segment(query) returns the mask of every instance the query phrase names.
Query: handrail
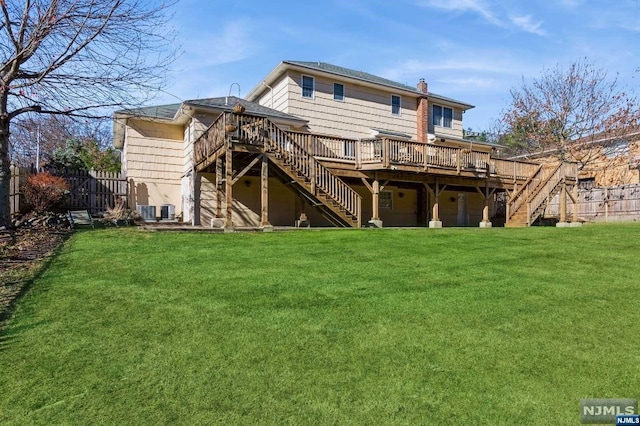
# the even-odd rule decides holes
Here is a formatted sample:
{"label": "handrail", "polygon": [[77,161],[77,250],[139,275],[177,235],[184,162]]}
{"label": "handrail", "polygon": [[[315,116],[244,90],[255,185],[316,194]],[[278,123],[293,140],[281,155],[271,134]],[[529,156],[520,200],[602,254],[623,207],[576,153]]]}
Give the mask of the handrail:
{"label": "handrail", "polygon": [[543,169],[543,165],[539,165],[534,173],[530,175],[530,176],[510,198],[508,201],[511,202],[521,195],[525,188],[529,187],[528,186],[539,172]]}
{"label": "handrail", "polygon": [[556,188],[558,184],[568,177],[577,174],[577,168],[575,164],[565,162],[561,162],[553,167],[545,168],[542,164],[538,169],[536,173],[529,178],[526,182],[507,202],[509,214],[507,219],[513,218],[519,209],[526,205],[527,209],[527,222],[529,223],[535,216],[537,211]]}
{"label": "handrail", "polygon": [[564,173],[560,173],[563,171],[563,163],[561,163],[555,170],[553,174],[548,178],[544,184],[539,186],[539,187],[529,198],[528,204],[529,206],[529,212],[530,216],[528,220],[535,220],[535,217],[533,217],[537,210],[545,201],[558,185],[565,177]]}
{"label": "handrail", "polygon": [[536,173],[532,175],[508,201],[510,215],[508,219],[514,216],[517,211],[524,205],[528,205],[532,197],[536,195],[542,186],[546,184],[550,178],[554,175],[562,163],[555,167],[551,173],[547,173],[551,168],[545,168],[544,165],[540,165]]}
{"label": "handrail", "polygon": [[[361,197],[358,193],[309,154],[309,150],[299,144],[300,138],[292,138],[289,133],[282,130],[269,120],[265,119],[266,134],[264,139],[265,147],[273,151],[300,173],[311,180],[312,190],[320,190],[344,209],[349,214],[357,220],[359,226],[361,222]],[[309,139],[301,139],[307,142]]]}
{"label": "handrail", "polygon": [[194,142],[193,151],[194,149],[194,165],[197,166],[206,160],[212,154],[224,144],[225,138],[226,114],[221,114],[198,139]]}

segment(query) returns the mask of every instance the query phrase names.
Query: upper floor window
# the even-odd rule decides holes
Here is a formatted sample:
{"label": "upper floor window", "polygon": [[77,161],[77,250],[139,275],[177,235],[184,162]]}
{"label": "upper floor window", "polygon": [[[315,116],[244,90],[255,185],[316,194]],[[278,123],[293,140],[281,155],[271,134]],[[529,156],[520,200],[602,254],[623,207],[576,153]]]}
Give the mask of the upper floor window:
{"label": "upper floor window", "polygon": [[391,95],[391,111],[393,115],[400,115],[401,111],[401,97],[397,95]]}
{"label": "upper floor window", "polygon": [[309,98],[314,99],[315,82],[313,77],[303,75],[302,78],[302,97],[307,98]]}
{"label": "upper floor window", "polygon": [[443,127],[452,128],[453,111],[452,108],[445,107],[437,105],[433,105],[433,125]]}
{"label": "upper floor window", "polygon": [[344,101],[344,85],[339,83],[334,83],[333,92],[333,96],[334,100],[340,101]]}

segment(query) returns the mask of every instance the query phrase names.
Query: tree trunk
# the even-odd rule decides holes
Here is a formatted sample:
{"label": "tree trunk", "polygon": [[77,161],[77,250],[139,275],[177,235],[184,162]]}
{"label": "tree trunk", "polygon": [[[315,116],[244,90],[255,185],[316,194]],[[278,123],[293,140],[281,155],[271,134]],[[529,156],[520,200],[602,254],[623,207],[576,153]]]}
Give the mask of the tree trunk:
{"label": "tree trunk", "polygon": [[5,115],[0,117],[0,227],[9,227],[10,223],[10,178],[11,180],[10,171],[9,144],[9,118]]}

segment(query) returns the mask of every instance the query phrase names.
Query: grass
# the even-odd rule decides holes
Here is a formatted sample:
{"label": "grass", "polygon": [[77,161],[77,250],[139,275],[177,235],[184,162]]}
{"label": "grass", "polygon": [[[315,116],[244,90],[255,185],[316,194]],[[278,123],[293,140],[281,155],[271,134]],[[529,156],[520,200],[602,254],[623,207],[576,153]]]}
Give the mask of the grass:
{"label": "grass", "polygon": [[123,229],[77,232],[47,270],[38,278],[0,334],[0,424],[450,424],[578,424],[580,398],[637,398],[640,380],[640,318],[639,283],[640,224],[559,229],[549,228],[514,229],[368,230],[219,235],[151,233]]}

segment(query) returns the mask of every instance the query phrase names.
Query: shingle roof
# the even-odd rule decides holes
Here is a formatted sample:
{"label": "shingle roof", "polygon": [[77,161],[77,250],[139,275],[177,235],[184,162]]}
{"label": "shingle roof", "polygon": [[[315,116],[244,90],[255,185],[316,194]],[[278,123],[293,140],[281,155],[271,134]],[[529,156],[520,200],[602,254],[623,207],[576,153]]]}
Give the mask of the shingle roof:
{"label": "shingle roof", "polygon": [[[420,95],[424,95],[417,88],[364,72],[321,62],[296,61],[288,60],[283,62],[287,64],[303,67],[314,70],[326,72],[341,76],[355,79],[375,84],[383,85],[392,88],[413,92]],[[473,105],[460,101],[429,92],[428,96],[442,100],[467,106],[473,109]]]}
{"label": "shingle roof", "polygon": [[279,118],[287,120],[292,120],[305,123],[308,121],[298,117],[266,107],[244,99],[233,96],[226,97],[221,97],[201,99],[189,100],[185,101],[186,105],[206,107],[231,111],[235,105],[239,103],[245,107],[247,113],[266,117]]}
{"label": "shingle roof", "polygon": [[[295,116],[288,114],[233,96],[227,97],[220,97],[188,100],[184,101],[185,105],[215,109],[216,110],[231,111],[235,105],[239,103],[243,105],[248,113],[261,116],[307,123],[307,121]],[[139,117],[152,118],[167,120],[173,120],[182,104],[170,104],[117,111],[117,113]]]}
{"label": "shingle roof", "polygon": [[180,108],[181,104],[170,104],[166,105],[153,106],[131,109],[116,111],[116,113],[140,117],[161,119],[168,120],[173,119],[176,113]]}

